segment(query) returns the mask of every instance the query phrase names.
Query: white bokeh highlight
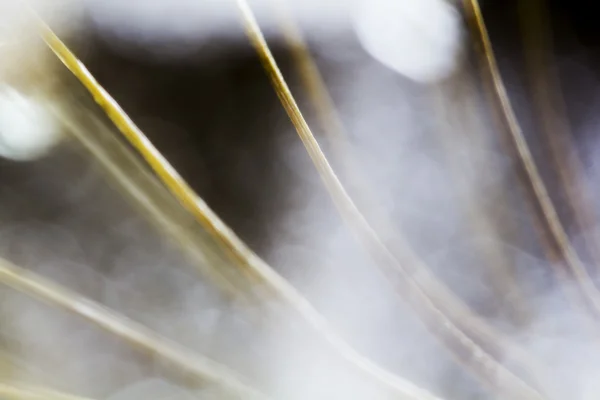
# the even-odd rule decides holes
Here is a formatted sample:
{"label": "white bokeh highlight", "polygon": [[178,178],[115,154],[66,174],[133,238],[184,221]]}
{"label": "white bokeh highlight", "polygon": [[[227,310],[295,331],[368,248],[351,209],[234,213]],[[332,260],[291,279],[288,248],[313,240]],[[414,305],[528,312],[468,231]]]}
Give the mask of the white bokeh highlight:
{"label": "white bokeh highlight", "polygon": [[357,6],[354,16],[355,31],[362,45],[378,61],[408,78],[421,83],[432,83],[450,77],[459,65],[463,45],[462,22],[458,10],[446,0],[362,0]]}
{"label": "white bokeh highlight", "polygon": [[37,100],[28,97],[11,87],[7,86],[0,86],[0,156],[17,161],[29,161],[43,156],[61,140],[62,134],[57,120],[47,107]]}

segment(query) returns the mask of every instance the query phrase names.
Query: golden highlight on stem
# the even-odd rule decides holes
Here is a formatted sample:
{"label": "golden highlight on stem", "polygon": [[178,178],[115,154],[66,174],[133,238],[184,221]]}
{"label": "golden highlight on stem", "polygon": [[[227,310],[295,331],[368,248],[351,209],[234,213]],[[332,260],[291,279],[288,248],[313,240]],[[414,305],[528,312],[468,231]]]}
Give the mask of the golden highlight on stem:
{"label": "golden highlight on stem", "polygon": [[[302,82],[303,89],[307,92],[322,129],[333,148],[335,155],[339,160],[349,178],[358,183],[359,190],[352,195],[361,195],[361,201],[374,194],[372,188],[368,186],[368,181],[362,174],[362,169],[357,167],[355,158],[351,157],[352,147],[348,142],[346,130],[333,101],[328,91],[324,80],[313,58],[300,30],[286,6],[286,0],[271,0],[278,21],[287,45],[290,50]],[[508,262],[498,252],[483,245],[487,261],[489,261],[494,272],[499,278],[497,283],[502,283],[505,290],[511,283],[517,283],[511,274]],[[484,128],[483,122],[478,119],[474,113],[467,113],[472,109],[465,110],[461,109],[462,113],[455,113],[451,116],[461,126],[460,131],[476,131]],[[470,202],[466,207],[472,214],[473,229],[479,232],[491,233],[493,229],[489,220],[479,206]],[[456,87],[470,87],[474,83],[466,76],[466,72],[462,72],[457,75],[455,80],[459,80],[458,84],[454,82],[445,84],[442,90],[435,91],[433,96],[437,98],[444,98],[444,91],[451,91]],[[521,314],[522,309],[526,308],[525,301],[517,294],[514,299],[515,313]],[[451,139],[445,133],[439,136],[446,146]],[[378,226],[388,220],[382,215],[378,220]],[[448,156],[455,162],[459,161],[449,152]],[[473,97],[473,93],[467,89],[467,98]],[[440,130],[448,130],[447,125],[440,126]],[[391,232],[395,230],[390,226],[386,231]],[[375,201],[369,201],[368,206],[374,205]],[[454,302],[461,302],[455,295]],[[456,179],[461,180],[456,170]],[[463,126],[467,126],[473,129],[467,129]],[[474,314],[471,318],[478,318]],[[525,319],[522,315],[518,319]],[[485,325],[485,320],[480,322]]]}
{"label": "golden highlight on stem", "polygon": [[248,270],[267,283],[273,292],[301,315],[317,334],[319,334],[336,350],[340,357],[375,381],[404,398],[415,400],[438,400],[432,394],[408,381],[382,368],[360,354],[334,332],[327,321],[314,309],[302,295],[245,245],[229,227],[225,225],[200,197],[196,194],[125,113],[116,102],[98,83],[85,67],[44,22],[34,15],[42,36],[50,48],[91,94],[95,100],[123,135],[142,156],[170,191],[198,220],[226,251],[231,258],[241,267]]}
{"label": "golden highlight on stem", "polygon": [[[307,93],[318,118],[319,123],[332,147],[335,155],[344,170],[346,178],[353,180],[358,188],[353,194],[360,197],[361,205],[369,207],[370,219],[377,218],[378,229],[392,235],[394,244],[401,243],[405,246],[403,238],[397,234],[397,230],[384,214],[377,211],[373,188],[369,185],[355,159],[352,147],[349,143],[345,129],[323,79],[298,26],[286,6],[286,0],[271,0],[278,21],[285,40],[291,51],[303,88]],[[487,348],[498,357],[502,358],[506,354],[510,354],[519,359],[523,365],[531,365],[535,363],[530,354],[518,347],[476,314],[431,273],[425,274],[421,268],[428,268],[421,260],[417,260],[420,267],[419,273],[422,277],[421,282],[426,292],[436,299],[436,304],[448,317],[452,319],[480,345]],[[483,245],[486,258],[495,274],[500,277],[499,281],[505,282],[513,279],[509,278],[508,260],[504,260],[501,255]],[[474,229],[490,231],[492,222],[483,217],[483,209],[472,217]],[[472,84],[464,77],[467,73],[463,72],[455,79],[461,79],[457,86],[466,87]],[[461,117],[453,114],[454,119],[463,124],[465,119],[476,125],[472,114]],[[520,313],[525,306],[524,301],[515,301],[515,313]],[[474,209],[472,204],[467,206],[469,210]],[[439,129],[448,129],[445,125]],[[447,135],[441,135],[444,141]],[[534,369],[540,369],[538,364]],[[448,86],[444,90],[451,90]]]}
{"label": "golden highlight on stem", "polygon": [[248,297],[247,291],[243,289],[244,280],[239,276],[232,276],[230,262],[223,257],[212,242],[212,238],[204,232],[189,213],[167,189],[152,176],[143,163],[104,123],[88,113],[79,113],[71,108],[66,116],[62,110],[55,111],[70,133],[87,150],[143,215],[169,236],[187,255],[190,261],[216,286],[231,299]]}
{"label": "golden highlight on stem", "polygon": [[320,73],[317,65],[310,52],[299,28],[295,23],[285,3],[290,0],[270,0],[271,2],[285,40],[290,51],[299,74],[303,86],[306,90],[316,114],[325,134],[332,143],[336,156],[343,160],[348,152],[345,129],[336,109],[334,102],[327,89],[323,78]]}
{"label": "golden highlight on stem", "polygon": [[441,309],[436,304],[415,278],[413,273],[422,268],[418,259],[412,254],[404,243],[395,243],[396,247],[401,248],[402,259],[408,262],[408,267],[404,266],[381,240],[351,199],[327,160],[304,118],[271,53],[251,9],[245,0],[236,0],[250,42],[254,46],[283,106],[291,120],[331,196],[338,209],[355,234],[364,244],[383,271],[394,283],[400,293],[412,302],[418,314],[430,329],[449,347],[460,362],[495,389],[503,393],[509,393],[513,398],[528,399],[543,399],[543,395],[505,367],[476,343]]}

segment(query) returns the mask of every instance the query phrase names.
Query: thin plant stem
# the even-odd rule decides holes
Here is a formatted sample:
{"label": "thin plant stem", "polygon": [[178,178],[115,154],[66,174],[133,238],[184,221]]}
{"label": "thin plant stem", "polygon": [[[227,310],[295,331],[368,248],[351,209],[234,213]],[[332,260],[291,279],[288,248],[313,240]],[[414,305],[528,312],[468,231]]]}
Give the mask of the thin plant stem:
{"label": "thin plant stem", "polygon": [[258,399],[265,400],[269,398],[253,388],[234,372],[216,362],[179,345],[164,338],[148,328],[65,288],[59,286],[33,273],[11,263],[4,259],[0,259],[0,283],[20,292],[56,307],[77,315],[145,352],[168,362],[170,366],[187,376],[192,376],[198,380],[211,382],[221,386],[233,394],[245,399]]}
{"label": "thin plant stem", "polygon": [[560,259],[551,261],[563,261],[566,269],[561,268],[561,262],[552,262],[562,277],[574,279],[577,285],[578,293],[586,304],[586,308],[593,317],[600,317],[600,293],[593,283],[585,267],[572,246],[534,161],[520,125],[514,112],[495,58],[493,49],[478,0],[464,0],[464,8],[473,20],[476,31],[483,48],[483,54],[492,83],[494,92],[510,134],[510,138],[518,160],[524,170],[531,199],[541,214],[542,232],[550,241],[548,248],[556,252]]}
{"label": "thin plant stem", "polygon": [[145,136],[108,93],[102,88],[85,67],[44,22],[32,14],[44,40],[56,55],[92,95],[94,99],[133,147],[138,151],[169,190],[195,217],[209,233],[213,236],[235,263],[267,284],[273,293],[284,300],[305,319],[305,321],[333,347],[341,357],[357,369],[402,397],[415,400],[433,400],[438,399],[425,390],[402,378],[380,367],[359,353],[334,332],[327,321],[315,310],[301,294],[242,242],[235,234],[208,206],[191,188]]}
{"label": "thin plant stem", "polygon": [[[402,258],[409,261],[403,265],[381,240],[348,194],[330,165],[303,116],[282,74],[277,65],[248,3],[244,0],[236,0],[249,40],[256,50],[282,104],[298,133],[307,151],[340,213],[386,274],[396,285],[397,291],[413,302],[413,307],[417,307],[419,316],[440,339],[447,344],[459,361],[495,389],[503,393],[509,393],[513,398],[528,399],[544,399],[544,395],[507,369],[483,349],[440,309],[424,290],[415,278],[415,270],[420,270],[421,264],[404,244],[394,243],[401,250]],[[472,355],[465,358],[464,354]],[[406,269],[405,264],[411,265]]]}
{"label": "thin plant stem", "polygon": [[[334,154],[344,169],[345,177],[354,180],[358,188],[356,195],[360,197],[361,204],[377,204],[372,198],[374,191],[369,185],[362,173],[362,169],[358,167],[342,121],[323,79],[298,26],[296,25],[285,4],[286,0],[271,0],[284,37],[293,57],[303,86],[309,97],[322,129],[333,148]],[[524,365],[532,365],[536,363],[528,353],[511,343],[492,327],[476,315],[459,299],[431,274],[420,271],[422,285],[429,295],[438,299],[437,305],[450,318],[454,318],[455,322],[468,332],[472,339],[485,347],[494,349],[499,358],[509,353],[520,359]],[[384,215],[368,215],[372,218],[377,217],[377,229],[393,235],[394,245],[403,240]],[[509,269],[507,260],[501,259],[501,255],[486,250],[487,260],[492,262],[494,270],[508,280],[505,273]],[[482,210],[477,215],[471,214],[473,223],[477,228],[491,230],[490,224],[483,221]],[[515,301],[515,307],[522,311],[524,306],[523,299]],[[420,259],[418,264],[427,267]],[[539,362],[535,368],[541,369]],[[407,245],[401,242],[403,247]]]}

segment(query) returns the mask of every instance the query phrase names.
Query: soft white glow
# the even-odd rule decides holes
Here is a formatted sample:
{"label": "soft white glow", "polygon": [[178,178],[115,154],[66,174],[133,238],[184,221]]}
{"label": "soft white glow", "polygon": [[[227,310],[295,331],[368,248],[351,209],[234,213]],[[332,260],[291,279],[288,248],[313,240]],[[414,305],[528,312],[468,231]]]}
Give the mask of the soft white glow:
{"label": "soft white glow", "polygon": [[[187,45],[195,46],[217,37],[235,38],[245,40],[239,12],[234,1],[214,0],[159,0],[147,1],[133,0],[129,1],[115,0],[82,0],[92,24],[104,35],[110,38],[116,38],[126,44],[134,44],[148,47],[150,51],[162,54],[183,48]],[[319,32],[322,36],[337,31],[347,24],[348,18],[345,11],[349,8],[350,0],[284,0],[284,3],[294,17],[295,21],[305,27],[310,27],[311,32]],[[281,31],[272,0],[247,0],[256,15],[265,34],[271,38],[281,36]],[[156,46],[165,43],[169,46]]]}
{"label": "soft white glow", "polygon": [[60,141],[61,133],[56,120],[44,105],[33,99],[28,98],[12,88],[5,86],[0,86],[0,156],[15,160],[23,161],[35,159],[43,155]]}
{"label": "soft white glow", "polygon": [[363,0],[357,8],[354,21],[357,34],[361,43],[372,56],[385,65],[413,80],[420,82],[434,82],[450,76],[456,68],[459,61],[462,45],[462,25],[459,13],[447,0]]}

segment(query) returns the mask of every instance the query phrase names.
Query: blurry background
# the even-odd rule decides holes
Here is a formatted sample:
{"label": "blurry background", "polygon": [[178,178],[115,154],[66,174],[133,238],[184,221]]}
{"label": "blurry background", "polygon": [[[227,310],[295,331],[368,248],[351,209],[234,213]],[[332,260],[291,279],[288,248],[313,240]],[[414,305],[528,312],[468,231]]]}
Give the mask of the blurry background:
{"label": "blurry background", "polygon": [[[378,363],[446,399],[489,399],[496,395],[461,367],[417,319],[414,312],[400,299],[340,219],[242,29],[233,3],[207,1],[102,2],[89,0],[78,5],[69,29],[56,28],[92,73],[214,211],[259,255],[303,293],[352,345]],[[514,158],[475,43],[464,30],[465,50],[458,69],[447,79],[432,83],[418,83],[376,61],[363,47],[354,28],[353,2],[331,1],[291,3],[289,12],[295,17],[345,126],[348,141],[367,184],[372,208],[396,228],[441,281],[491,325],[549,365],[549,398],[596,399],[596,377],[600,364],[596,336],[579,309],[568,302],[551,265],[561,261],[547,258],[536,231],[535,216],[520,185],[522,172]],[[75,139],[68,139],[45,157],[27,163],[0,159],[0,255],[50,278],[238,371],[275,398],[296,399],[346,398],[355,399],[391,398],[354,379],[305,333],[305,327],[270,312],[264,304],[230,302],[197,271],[174,241],[148,222]],[[590,1],[483,1],[482,7],[503,77],[523,130],[573,244],[595,278],[594,249],[598,200],[597,125],[598,33]],[[36,383],[95,399],[151,399],[226,398],[225,393],[212,385],[191,385],[154,360],[81,320],[3,287],[1,293],[0,381]],[[42,60],[7,76],[25,87],[56,85],[52,98],[79,127],[106,133],[117,132],[77,82],[42,46],[33,48]],[[272,51],[316,135],[353,195],[361,197],[361,189],[350,174],[345,174],[319,123],[277,19],[267,2],[253,2]],[[585,220],[578,221],[567,193],[582,194],[582,186],[589,199]],[[561,181],[562,162],[575,159],[574,178]],[[383,240],[392,240],[392,232],[382,231]]]}

